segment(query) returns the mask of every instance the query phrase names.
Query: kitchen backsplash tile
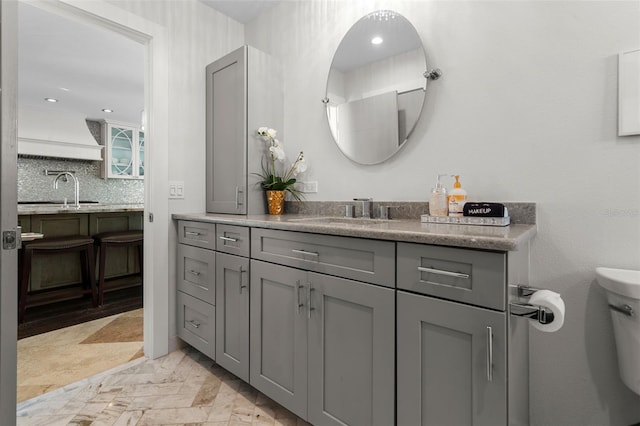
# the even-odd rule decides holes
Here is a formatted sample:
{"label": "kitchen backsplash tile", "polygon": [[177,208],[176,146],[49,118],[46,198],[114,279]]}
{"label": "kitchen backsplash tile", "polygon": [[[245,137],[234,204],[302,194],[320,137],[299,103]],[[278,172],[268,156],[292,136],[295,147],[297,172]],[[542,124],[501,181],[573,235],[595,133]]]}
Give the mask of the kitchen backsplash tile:
{"label": "kitchen backsplash tile", "polygon": [[66,198],[72,202],[74,195],[73,183],[61,183],[57,191],[53,189],[54,176],[45,176],[45,170],[73,171],[79,180],[81,200],[120,204],[139,203],[144,203],[144,180],[112,179],[100,179],[100,171],[101,163],[97,161],[91,161],[25,156],[20,156],[17,163],[18,181],[18,201],[57,201]]}

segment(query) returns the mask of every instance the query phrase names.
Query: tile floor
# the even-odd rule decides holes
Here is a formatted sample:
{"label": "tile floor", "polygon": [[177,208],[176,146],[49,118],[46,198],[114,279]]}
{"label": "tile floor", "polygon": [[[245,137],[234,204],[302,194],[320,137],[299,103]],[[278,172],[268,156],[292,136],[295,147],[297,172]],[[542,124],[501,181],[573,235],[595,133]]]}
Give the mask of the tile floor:
{"label": "tile floor", "polygon": [[142,331],[143,309],[131,311],[18,340],[17,391],[17,401],[21,402],[34,397],[123,364],[129,361],[143,356],[143,342]]}
{"label": "tile floor", "polygon": [[[55,353],[54,359],[68,359],[81,371],[75,372],[69,367],[62,367],[60,372],[55,365],[39,365],[35,358],[23,362],[18,373],[22,380],[18,387],[24,399],[17,405],[17,424],[26,426],[99,425],[121,426],[166,425],[214,426],[231,425],[284,425],[309,426],[304,421],[217,365],[199,352],[188,347],[156,360],[145,359],[140,353],[141,343],[133,330],[141,327],[128,327],[142,314],[141,310],[105,318],[43,335],[38,339],[33,338],[22,339],[22,349],[32,354]],[[118,354],[115,358],[131,357],[116,367],[109,367],[102,361],[106,352]],[[78,357],[79,350],[77,345],[91,348],[86,355]],[[93,369],[95,375],[78,380],[77,377],[85,377]],[[138,345],[134,352],[133,342]]]}

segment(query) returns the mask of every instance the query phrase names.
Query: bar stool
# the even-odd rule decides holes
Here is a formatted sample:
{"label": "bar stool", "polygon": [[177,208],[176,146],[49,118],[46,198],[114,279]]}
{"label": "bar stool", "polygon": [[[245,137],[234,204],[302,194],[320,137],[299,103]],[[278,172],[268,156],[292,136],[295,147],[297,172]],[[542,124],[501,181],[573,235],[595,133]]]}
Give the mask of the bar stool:
{"label": "bar stool", "polygon": [[98,278],[98,305],[102,306],[104,302],[106,259],[107,249],[112,246],[137,247],[138,257],[140,268],[140,272],[141,284],[143,280],[143,243],[144,239],[142,230],[132,230],[130,231],[122,231],[106,232],[94,235],[93,237],[96,245],[99,249]]}
{"label": "bar stool", "polygon": [[[49,254],[47,255],[75,252],[80,252],[82,256],[81,261],[81,266],[83,290],[83,294],[91,293],[93,306],[97,308],[98,302],[98,296],[95,281],[95,268],[94,241],[92,237],[81,235],[73,235],[69,236],[44,238],[43,239],[24,242],[22,248],[19,285],[18,322],[23,323],[26,310],[28,304],[27,298],[29,294],[29,287],[31,275],[32,259],[39,254]],[[61,289],[42,290],[51,292]]]}

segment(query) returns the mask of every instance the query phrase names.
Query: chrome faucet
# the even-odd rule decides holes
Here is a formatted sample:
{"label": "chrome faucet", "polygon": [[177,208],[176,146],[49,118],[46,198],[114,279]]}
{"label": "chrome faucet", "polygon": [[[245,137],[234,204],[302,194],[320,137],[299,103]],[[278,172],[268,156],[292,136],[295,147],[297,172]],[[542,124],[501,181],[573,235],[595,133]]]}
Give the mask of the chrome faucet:
{"label": "chrome faucet", "polygon": [[365,218],[371,218],[371,210],[372,198],[355,198],[352,200],[362,202],[362,217]]}
{"label": "chrome faucet", "polygon": [[[68,180],[67,176],[70,176],[73,180],[75,185],[74,200],[74,209],[80,209],[79,194],[79,182],[75,175],[69,172],[60,172],[56,177],[54,181],[54,189],[58,189],[58,182],[61,177],[63,177],[65,182],[69,181]],[[64,207],[68,209],[65,198],[65,203]]]}

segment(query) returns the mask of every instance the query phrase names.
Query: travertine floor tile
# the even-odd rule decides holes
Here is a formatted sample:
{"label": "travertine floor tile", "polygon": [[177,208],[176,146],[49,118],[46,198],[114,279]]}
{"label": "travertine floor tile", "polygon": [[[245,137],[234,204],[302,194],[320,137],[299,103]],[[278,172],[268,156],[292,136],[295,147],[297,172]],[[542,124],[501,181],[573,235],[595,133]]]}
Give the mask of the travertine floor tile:
{"label": "travertine floor tile", "polygon": [[22,403],[18,405],[18,425],[85,425],[136,426],[151,425],[228,426],[232,425],[281,426],[308,426],[308,424],[256,390],[218,366],[198,352],[190,348],[184,348],[157,360],[139,359],[119,367]]}

